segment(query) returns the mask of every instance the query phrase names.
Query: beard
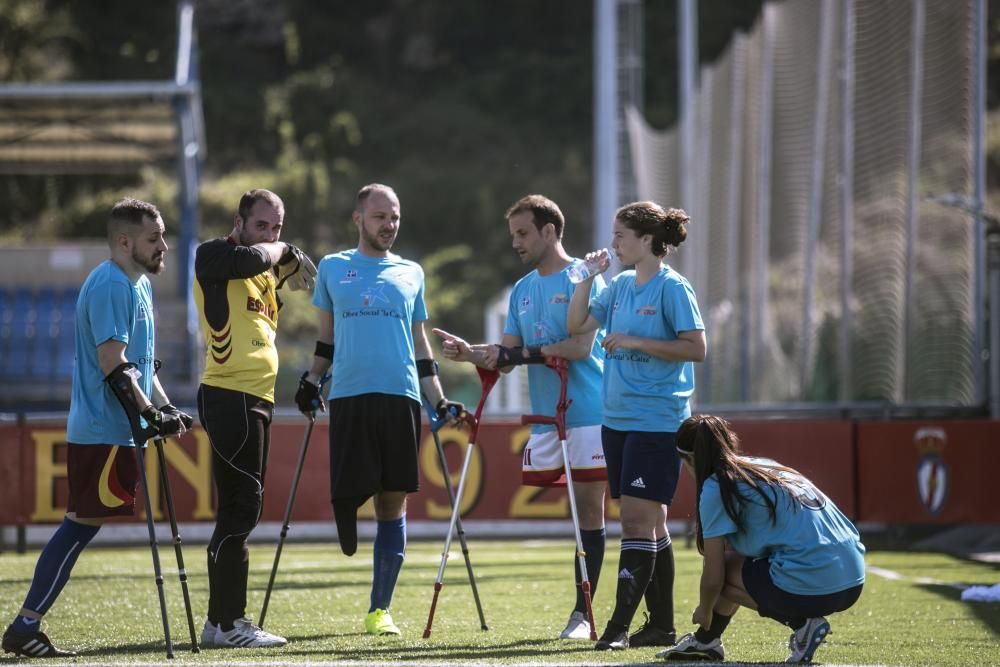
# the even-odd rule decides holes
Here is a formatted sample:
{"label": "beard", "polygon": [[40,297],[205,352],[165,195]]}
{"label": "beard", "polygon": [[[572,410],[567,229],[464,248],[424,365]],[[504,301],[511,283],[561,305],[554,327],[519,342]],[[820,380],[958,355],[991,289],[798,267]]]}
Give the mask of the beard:
{"label": "beard", "polygon": [[139,255],[133,249],[132,259],[135,264],[143,268],[146,273],[155,275],[161,273],[165,267],[164,258],[165,252],[156,252],[148,257],[143,257]]}
{"label": "beard", "polygon": [[372,248],[380,252],[387,252],[391,249],[396,237],[396,233],[387,238],[378,233],[372,234],[363,223],[361,226],[361,235],[366,244]]}

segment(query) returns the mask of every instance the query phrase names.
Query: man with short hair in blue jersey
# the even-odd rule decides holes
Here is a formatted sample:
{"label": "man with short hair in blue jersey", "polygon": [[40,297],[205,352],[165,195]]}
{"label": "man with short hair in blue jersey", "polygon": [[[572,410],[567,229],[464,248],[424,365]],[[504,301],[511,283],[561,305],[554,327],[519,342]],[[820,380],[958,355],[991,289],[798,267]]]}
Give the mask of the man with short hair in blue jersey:
{"label": "man with short hair in blue jersey", "polygon": [[330,427],[331,497],[342,551],[350,557],[357,549],[356,510],[373,495],[377,522],[370,607],[364,623],[366,632],[373,635],[401,634],[389,611],[396,582],[406,553],[406,495],[419,490],[417,449],[421,424],[421,392],[435,405],[439,414],[453,420],[464,415],[464,406],[444,397],[425,330],[424,275],[420,265],[390,252],[401,223],[400,201],[393,189],[385,184],[368,184],[358,192],[352,219],[359,232],[358,248],[325,256],[319,265],[313,300],[319,311],[319,333],[312,367],[303,376],[294,400],[305,414],[323,405],[319,390],[320,380],[332,365],[330,400]]}
{"label": "man with short hair in blue jersey", "polygon": [[133,516],[138,475],[135,445],[130,424],[141,416],[159,436],[182,434],[191,426],[192,418],[171,405],[155,374],[155,341],[151,284],[146,275],[162,272],[167,245],[164,238],[164,223],[155,205],[128,197],[114,205],[106,227],[112,256],[90,272],[80,291],[75,314],[75,357],[67,437],[67,471],[69,493],[66,516],[40,554],[29,591],[16,618],[3,634],[2,649],[20,655],[43,658],[76,656],[74,652],[55,647],[40,627],[41,621],[66,584],[77,558],[110,516]]}
{"label": "man with short hair in blue jersey", "polygon": [[699,628],[683,637],[676,646],[656,655],[669,660],[723,660],[726,655],[720,637],[741,605],[792,628],[787,663],[808,664],[831,629],[825,616],[850,608],[860,597],[865,579],[864,562],[865,548],[855,527],[813,483],[798,472],[772,460],[741,456],[738,438],[725,420],[708,414],[687,418],[678,432],[677,449],[686,468],[694,476],[697,513],[697,546],[704,558],[699,601],[691,619]]}
{"label": "man with short hair in blue jersey", "polygon": [[[528,381],[533,413],[553,415],[560,391],[560,379],[551,369],[537,364],[550,355],[570,359],[567,397],[572,401],[567,412],[567,439],[569,462],[580,523],[585,562],[592,592],[596,593],[605,550],[604,500],[607,475],[600,435],[602,405],[600,394],[603,353],[600,346],[603,334],[596,331],[571,337],[566,328],[567,311],[573,286],[567,274],[574,261],[562,247],[565,218],[555,201],[534,193],[518,200],[505,212],[513,247],[524,263],[535,268],[516,282],[510,294],[504,334],[500,344],[469,345],[466,341],[438,328],[433,331],[443,338],[444,357],[509,372],[517,364],[528,363]],[[561,447],[554,425],[533,425],[522,455],[522,484],[546,487],[566,485]],[[587,640],[591,630],[582,589],[577,557],[573,557],[577,586],[575,606],[559,638]],[[594,292],[603,287],[603,279],[596,280],[593,288]]]}
{"label": "man with short hair in blue jersey", "polygon": [[[592,276],[577,285],[570,303],[568,329],[577,334],[605,326],[605,362],[602,391],[604,404],[602,435],[611,495],[621,499],[622,537],[615,610],[595,648],[599,650],[623,650],[631,645],[628,629],[642,596],[650,612],[649,623],[657,627],[665,644],[674,644],[673,602],[674,558],[666,520],[676,489],[681,465],[675,447],[677,429],[690,412],[690,400],[694,387],[694,363],[705,359],[707,343],[695,293],[686,279],[662,261],[670,248],[679,246],[686,239],[689,216],[681,209],[666,209],[653,202],[637,202],[619,208],[615,215],[612,246],[622,265],[635,267],[618,275],[596,297],[590,298]],[[606,271],[609,260],[602,251],[588,254],[586,260],[598,261]]]}

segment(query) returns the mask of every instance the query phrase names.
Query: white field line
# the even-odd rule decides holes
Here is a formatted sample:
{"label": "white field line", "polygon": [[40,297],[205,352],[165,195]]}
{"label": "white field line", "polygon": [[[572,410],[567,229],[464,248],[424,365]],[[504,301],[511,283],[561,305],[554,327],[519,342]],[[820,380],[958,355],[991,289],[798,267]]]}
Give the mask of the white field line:
{"label": "white field line", "polygon": [[889,580],[910,582],[925,585],[933,585],[949,587],[959,590],[965,590],[968,586],[962,583],[948,582],[928,577],[908,577],[897,572],[887,569],[871,565],[867,565],[865,570],[872,574]]}

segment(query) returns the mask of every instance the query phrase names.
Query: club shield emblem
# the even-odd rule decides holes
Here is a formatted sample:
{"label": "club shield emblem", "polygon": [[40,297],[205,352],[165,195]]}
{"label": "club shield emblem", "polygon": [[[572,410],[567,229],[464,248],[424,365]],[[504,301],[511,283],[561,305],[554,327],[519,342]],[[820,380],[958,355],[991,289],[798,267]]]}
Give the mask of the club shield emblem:
{"label": "club shield emblem", "polygon": [[921,427],[916,431],[914,439],[919,455],[916,471],[916,480],[919,499],[929,515],[934,516],[940,513],[946,501],[949,488],[949,467],[944,461],[944,452],[947,442],[945,431],[938,427]]}

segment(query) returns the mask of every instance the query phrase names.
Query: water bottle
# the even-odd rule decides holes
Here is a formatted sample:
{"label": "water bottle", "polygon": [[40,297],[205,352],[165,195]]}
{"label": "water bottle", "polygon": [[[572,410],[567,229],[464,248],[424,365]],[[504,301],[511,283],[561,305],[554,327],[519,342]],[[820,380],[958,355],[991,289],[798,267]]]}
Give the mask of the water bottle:
{"label": "water bottle", "polygon": [[572,284],[576,284],[581,282],[592,276],[603,272],[602,263],[610,256],[606,247],[598,251],[598,255],[589,261],[579,260],[570,267],[568,271],[568,276]]}

